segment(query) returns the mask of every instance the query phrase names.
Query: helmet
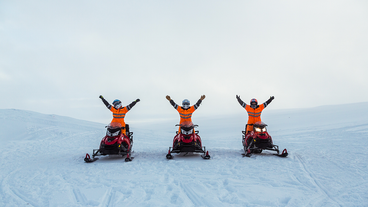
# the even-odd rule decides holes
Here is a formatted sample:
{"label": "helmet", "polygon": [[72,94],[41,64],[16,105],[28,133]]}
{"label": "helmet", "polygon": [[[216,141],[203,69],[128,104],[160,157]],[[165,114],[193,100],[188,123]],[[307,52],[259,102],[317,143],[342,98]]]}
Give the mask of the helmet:
{"label": "helmet", "polygon": [[112,104],[113,104],[114,108],[119,109],[122,105],[121,101],[117,99],[115,99]]}
{"label": "helmet", "polygon": [[188,99],[184,99],[182,103],[182,107],[185,109],[188,109],[190,106],[190,101]]}
{"label": "helmet", "polygon": [[253,105],[258,105],[258,103],[257,99],[253,98],[252,100],[251,98],[250,104]]}

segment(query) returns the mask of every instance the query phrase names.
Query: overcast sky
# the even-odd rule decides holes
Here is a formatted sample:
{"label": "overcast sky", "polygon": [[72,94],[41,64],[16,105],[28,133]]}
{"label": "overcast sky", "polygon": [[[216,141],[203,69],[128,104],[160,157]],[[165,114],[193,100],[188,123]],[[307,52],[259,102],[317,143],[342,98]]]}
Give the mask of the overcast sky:
{"label": "overcast sky", "polygon": [[126,120],[149,120],[157,118],[178,118],[177,113],[164,97],[169,94],[177,104],[188,98],[193,105],[204,93],[207,97],[194,116],[213,116],[237,113],[246,113],[237,102],[234,95],[239,95],[247,104],[252,97],[262,103],[272,96],[276,98],[266,110],[311,107],[325,105],[368,102],[368,0],[333,0],[277,1],[273,0],[221,1],[214,0],[156,1],[147,0],[123,1],[72,0],[68,1],[0,1],[0,109],[12,108],[73,117],[86,120],[104,122],[111,120],[111,114],[98,97],[101,93],[109,102],[119,98],[125,106],[138,97],[142,100],[127,115]]}

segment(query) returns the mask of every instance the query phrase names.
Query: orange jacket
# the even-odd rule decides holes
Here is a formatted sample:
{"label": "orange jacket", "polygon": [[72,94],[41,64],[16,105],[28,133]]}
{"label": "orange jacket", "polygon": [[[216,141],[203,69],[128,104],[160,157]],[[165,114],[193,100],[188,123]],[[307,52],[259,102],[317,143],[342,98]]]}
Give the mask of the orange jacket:
{"label": "orange jacket", "polygon": [[190,122],[190,123],[192,122],[191,118],[194,111],[196,110],[194,106],[192,106],[188,109],[187,110],[183,109],[180,105],[178,108],[177,106],[177,111],[179,112],[180,118],[180,123],[178,124],[181,124],[185,122]]}
{"label": "orange jacket", "polygon": [[250,105],[246,105],[246,107],[245,108],[248,114],[248,123],[246,124],[253,124],[259,121],[261,121],[261,114],[264,108],[265,108],[264,104],[260,104],[258,108],[253,109]]}
{"label": "orange jacket", "polygon": [[247,124],[248,124],[246,131],[253,131],[253,124],[254,124],[259,121],[261,121],[261,114],[266,105],[262,104],[257,107],[258,108],[253,109],[250,105],[246,105],[245,108],[248,114],[248,120]]}
{"label": "orange jacket", "polygon": [[111,107],[110,110],[113,114],[113,120],[110,122],[116,122],[121,123],[122,127],[125,127],[125,123],[124,119],[126,114],[129,110],[125,107],[118,109],[113,108],[115,107]]}

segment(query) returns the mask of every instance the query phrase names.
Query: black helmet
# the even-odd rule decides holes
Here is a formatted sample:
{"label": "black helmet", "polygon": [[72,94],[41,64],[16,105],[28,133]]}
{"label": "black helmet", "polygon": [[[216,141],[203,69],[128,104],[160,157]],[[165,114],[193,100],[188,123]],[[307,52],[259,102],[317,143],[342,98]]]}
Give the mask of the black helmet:
{"label": "black helmet", "polygon": [[253,105],[258,105],[258,103],[257,99],[253,98],[252,100],[251,98],[250,104]]}

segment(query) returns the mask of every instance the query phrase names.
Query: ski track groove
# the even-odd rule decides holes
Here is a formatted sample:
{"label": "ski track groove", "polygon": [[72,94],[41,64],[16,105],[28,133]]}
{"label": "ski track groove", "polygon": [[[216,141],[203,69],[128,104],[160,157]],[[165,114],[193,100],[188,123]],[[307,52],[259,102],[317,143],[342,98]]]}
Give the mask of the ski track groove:
{"label": "ski track groove", "polygon": [[28,199],[20,193],[17,191],[12,189],[11,185],[8,181],[12,179],[10,177],[20,170],[13,170],[15,171],[11,171],[3,180],[1,184],[2,188],[2,192],[3,190],[4,194],[8,194],[8,195],[16,200],[20,201],[20,203],[26,203],[26,205],[30,205],[35,207],[38,206],[43,206],[34,202],[30,199]]}
{"label": "ski track groove", "polygon": [[86,206],[87,204],[87,199],[84,195],[83,192],[82,194],[78,188],[74,188],[73,191],[73,192],[76,202],[82,205]]}
{"label": "ski track groove", "polygon": [[209,206],[204,203],[203,204],[202,198],[198,195],[197,194],[193,189],[193,188],[187,185],[188,184],[183,184],[181,181],[180,185],[183,190],[183,191],[193,204],[195,206]]}
{"label": "ski track groove", "polygon": [[103,200],[99,206],[100,207],[113,207],[114,205],[114,200],[113,202],[115,195],[114,197],[115,193],[112,188],[109,188],[105,194],[103,198]]}
{"label": "ski track groove", "polygon": [[331,196],[325,188],[319,182],[315,177],[308,169],[306,166],[304,159],[298,154],[295,154],[295,156],[297,160],[301,165],[303,169],[311,179],[312,180],[313,180],[314,185],[318,187],[323,193],[324,194],[330,199],[340,206],[343,206],[339,201],[334,198],[336,197]]}

